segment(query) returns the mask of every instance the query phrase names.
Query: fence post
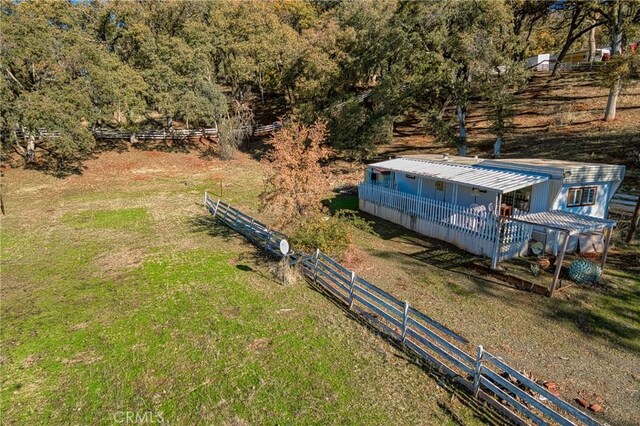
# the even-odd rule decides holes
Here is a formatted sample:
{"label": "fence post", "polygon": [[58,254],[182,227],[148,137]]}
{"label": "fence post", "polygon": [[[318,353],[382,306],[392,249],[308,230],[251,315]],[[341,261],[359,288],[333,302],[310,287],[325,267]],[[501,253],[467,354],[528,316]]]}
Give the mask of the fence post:
{"label": "fence post", "polygon": [[351,310],[353,306],[353,295],[355,286],[356,278],[356,273],[352,271],[351,274],[350,284],[349,297],[349,309]]}
{"label": "fence post", "polygon": [[477,346],[476,359],[474,365],[474,374],[473,391],[473,395],[477,398],[479,391],[480,385],[481,373],[482,363],[484,355],[484,350],[482,345]]}
{"label": "fence post", "polygon": [[408,326],[409,312],[409,305],[408,301],[404,301],[404,305],[403,319],[402,326],[401,343],[404,345],[406,339],[406,335]]}
{"label": "fence post", "polygon": [[238,226],[239,214],[239,210],[236,210],[236,215],[234,221],[234,226],[237,230]]}
{"label": "fence post", "polygon": [[314,277],[314,283],[318,284],[317,283],[317,275],[318,265],[319,261],[320,249],[317,249],[315,254],[314,263],[314,274],[313,279]]}
{"label": "fence post", "polygon": [[215,207],[213,215],[214,215],[214,217],[217,215],[217,211],[219,206],[220,201],[219,197]]}

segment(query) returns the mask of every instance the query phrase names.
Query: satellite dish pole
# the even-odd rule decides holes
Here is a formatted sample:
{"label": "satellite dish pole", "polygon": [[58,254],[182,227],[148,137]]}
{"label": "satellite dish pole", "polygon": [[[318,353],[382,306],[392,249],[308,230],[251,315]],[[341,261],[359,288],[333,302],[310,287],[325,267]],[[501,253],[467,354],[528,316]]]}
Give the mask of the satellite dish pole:
{"label": "satellite dish pole", "polygon": [[289,263],[288,258],[290,250],[289,244],[287,240],[285,239],[281,239],[279,245],[279,249],[283,256],[282,277],[283,283],[283,287],[286,286],[286,268],[289,267]]}

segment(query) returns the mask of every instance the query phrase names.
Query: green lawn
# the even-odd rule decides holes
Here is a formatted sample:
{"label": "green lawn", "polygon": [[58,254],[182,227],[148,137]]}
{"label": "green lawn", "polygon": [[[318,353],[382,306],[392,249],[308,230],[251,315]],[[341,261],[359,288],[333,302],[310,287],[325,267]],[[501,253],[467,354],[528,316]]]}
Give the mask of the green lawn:
{"label": "green lawn", "polygon": [[[202,190],[208,188],[207,178],[195,175],[164,178],[130,187],[125,178],[86,185],[82,177],[69,182],[41,176],[31,171],[10,171],[5,179],[8,214],[2,221],[1,398],[2,424],[112,424],[127,412],[159,416],[173,424],[380,424],[387,423],[454,424],[450,410],[468,423],[479,423],[474,412],[380,338],[348,317],[328,300],[302,283],[283,288],[267,273],[269,265],[259,258],[257,250],[235,235],[203,222]],[[254,206],[260,175],[229,178],[229,199],[244,207]],[[26,187],[30,197],[22,196]]]}

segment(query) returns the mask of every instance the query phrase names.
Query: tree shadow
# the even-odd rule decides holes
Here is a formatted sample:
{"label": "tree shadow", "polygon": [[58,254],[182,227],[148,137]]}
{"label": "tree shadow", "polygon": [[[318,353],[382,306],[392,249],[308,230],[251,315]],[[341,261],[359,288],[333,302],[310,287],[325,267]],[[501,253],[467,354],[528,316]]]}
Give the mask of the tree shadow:
{"label": "tree shadow", "polygon": [[346,318],[360,324],[381,339],[395,347],[397,351],[393,356],[419,368],[453,397],[455,395],[459,401],[471,410],[474,416],[485,424],[505,426],[511,424],[504,416],[471,395],[468,389],[461,382],[470,382],[472,378],[458,375],[452,376],[428,361],[402,344],[394,335],[394,331],[367,312],[356,307],[351,309],[330,292],[315,284],[309,279],[305,279],[308,287],[326,298],[336,307],[341,310]]}
{"label": "tree shadow", "polygon": [[[588,338],[598,337],[640,355],[640,303],[640,288],[626,288],[603,292],[583,287],[576,298],[587,303],[576,303],[576,299],[559,301],[552,309],[545,309],[544,314],[547,318],[557,321],[564,321],[572,324]],[[584,308],[595,304],[594,308]]]}
{"label": "tree shadow", "polygon": [[355,191],[356,195],[357,193],[357,187],[345,187],[338,191],[345,191],[346,194],[337,193],[334,197],[322,200],[322,204],[328,209],[330,214],[333,215],[339,211],[342,210],[358,211],[359,207],[359,201],[358,196],[350,195]]}
{"label": "tree shadow", "polygon": [[[640,280],[634,285],[621,285],[617,290],[607,290],[589,287],[577,287],[562,291],[570,291],[571,296],[568,301],[560,297],[549,299],[536,294],[523,291],[497,277],[469,269],[470,262],[476,261],[480,258],[443,242],[418,235],[397,225],[381,220],[375,220],[374,229],[384,240],[396,239],[415,246],[415,252],[409,248],[403,252],[390,250],[369,250],[373,256],[382,259],[391,260],[402,268],[410,270],[416,267],[416,262],[437,268],[447,273],[463,276],[469,280],[454,280],[443,277],[447,282],[446,287],[452,292],[464,297],[470,297],[482,294],[491,297],[501,304],[517,307],[525,303],[536,303],[540,315],[555,321],[562,321],[572,324],[586,336],[599,338],[636,353],[640,351]],[[632,268],[630,275],[638,269],[640,277],[640,268],[637,264],[638,253],[622,254],[619,259],[614,260],[611,264],[625,270]],[[506,289],[518,291],[519,297],[510,296]],[[576,303],[576,299],[586,303]],[[615,259],[616,253],[609,257]],[[583,306],[595,306],[587,309]],[[423,271],[428,275],[428,270]]]}
{"label": "tree shadow", "polygon": [[189,219],[188,224],[190,227],[192,233],[205,233],[210,236],[221,237],[228,240],[239,235],[237,232],[222,223],[210,215],[199,215]]}

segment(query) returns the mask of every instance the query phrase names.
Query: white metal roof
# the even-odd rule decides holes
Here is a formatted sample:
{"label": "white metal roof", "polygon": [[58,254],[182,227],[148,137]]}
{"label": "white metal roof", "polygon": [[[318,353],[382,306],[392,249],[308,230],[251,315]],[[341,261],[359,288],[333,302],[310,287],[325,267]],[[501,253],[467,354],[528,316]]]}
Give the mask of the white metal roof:
{"label": "white metal roof", "polygon": [[539,225],[559,228],[569,230],[572,234],[598,231],[615,226],[616,222],[612,220],[602,219],[570,212],[557,210],[532,213],[526,213],[514,217],[516,219]]}
{"label": "white metal roof", "polygon": [[622,181],[625,171],[625,166],[621,165],[591,163],[585,162],[567,161],[552,159],[526,158],[504,159],[486,159],[475,157],[463,157],[450,155],[428,154],[418,154],[414,155],[404,155],[400,157],[448,164],[472,165],[476,164],[480,167],[486,167],[503,170],[519,172],[547,174],[553,179],[560,179],[567,183],[613,182]]}
{"label": "white metal roof", "polygon": [[504,193],[509,192],[548,180],[550,175],[492,169],[470,165],[452,164],[444,162],[428,161],[419,159],[397,158],[372,164],[368,167],[406,173],[470,186],[480,189],[484,189]]}

